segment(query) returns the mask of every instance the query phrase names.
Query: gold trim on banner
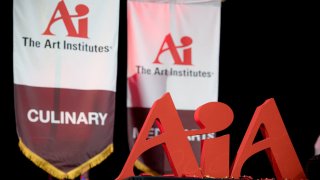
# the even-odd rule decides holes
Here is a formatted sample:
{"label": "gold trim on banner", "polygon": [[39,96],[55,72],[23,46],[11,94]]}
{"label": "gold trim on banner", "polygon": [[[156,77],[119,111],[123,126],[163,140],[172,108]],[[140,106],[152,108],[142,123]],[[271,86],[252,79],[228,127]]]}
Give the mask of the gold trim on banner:
{"label": "gold trim on banner", "polygon": [[156,176],[160,175],[160,174],[150,168],[140,161],[138,160],[136,160],[134,164],[136,168],[137,168],[147,174],[152,176]]}
{"label": "gold trim on banner", "polygon": [[47,161],[39,156],[33,152],[23,143],[21,139],[19,139],[19,147],[23,154],[35,164],[42,169],[54,177],[60,179],[73,179],[88,171],[91,168],[97,165],[107,158],[113,151],[114,150],[113,145],[114,144],[111,144],[104,149],[103,151],[79,166],[72,170],[66,173],[58,169],[51,164]]}

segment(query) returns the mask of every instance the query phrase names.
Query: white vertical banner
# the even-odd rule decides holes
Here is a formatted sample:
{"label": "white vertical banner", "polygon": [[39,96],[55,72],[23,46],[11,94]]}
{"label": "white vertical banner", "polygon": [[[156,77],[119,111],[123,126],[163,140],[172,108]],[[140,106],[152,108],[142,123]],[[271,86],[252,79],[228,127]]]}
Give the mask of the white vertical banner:
{"label": "white vertical banner", "polygon": [[113,151],[113,137],[117,67],[119,8],[119,0],[106,1],[102,0],[89,1],[83,0],[14,0],[14,79],[16,122],[20,149],[31,161],[51,175],[59,179],[73,179],[106,159]]}
{"label": "white vertical banner", "polygon": [[[128,29],[128,71],[127,80],[128,86],[127,97],[129,146],[132,148],[145,119],[153,103],[165,93],[169,92],[178,111],[180,117],[183,122],[185,129],[189,130],[194,129],[199,129],[194,119],[194,112],[196,108],[208,102],[218,101],[218,95],[219,55],[220,31],[221,0],[127,0]],[[161,147],[155,147],[143,154],[135,164],[137,168],[147,173],[154,174],[158,174],[171,173],[172,171]],[[200,162],[200,143],[201,139],[213,138],[216,134],[212,133],[204,135],[189,137],[189,140],[198,159]],[[149,132],[150,138],[159,134],[160,132],[156,125]]]}

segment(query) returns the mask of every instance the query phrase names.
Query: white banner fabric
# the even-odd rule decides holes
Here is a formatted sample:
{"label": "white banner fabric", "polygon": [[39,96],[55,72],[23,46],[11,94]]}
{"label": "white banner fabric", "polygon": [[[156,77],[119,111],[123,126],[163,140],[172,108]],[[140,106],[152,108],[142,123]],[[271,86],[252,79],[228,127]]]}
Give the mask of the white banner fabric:
{"label": "white banner fabric", "polygon": [[[137,135],[150,108],[155,101],[161,97],[164,93],[169,92],[182,119],[186,129],[191,129],[198,128],[193,118],[193,113],[196,108],[208,102],[217,101],[218,97],[219,59],[220,25],[221,5],[220,1],[207,0],[203,1],[185,0],[170,1],[156,0],[129,0],[127,4],[128,22],[128,69],[127,80],[128,86],[127,97],[128,119],[128,134],[130,147],[132,147]],[[158,149],[151,153],[147,153],[140,159],[143,163],[137,163],[143,171],[163,173],[170,173],[167,162],[163,159],[163,154],[159,154]],[[157,134],[158,130],[155,130],[149,134],[153,136]],[[201,140],[195,140],[194,145],[198,146]],[[194,150],[199,152],[199,147]],[[154,162],[160,162],[155,166]],[[155,158],[159,160],[149,160]]]}
{"label": "white banner fabric", "polygon": [[19,145],[22,151],[30,160],[53,176],[60,179],[73,179],[99,163],[109,156],[113,151],[113,134],[117,65],[118,37],[119,11],[119,0],[106,1],[102,0],[89,1],[81,0],[72,1],[56,0],[14,0],[14,74],[15,104],[17,131],[20,140]]}

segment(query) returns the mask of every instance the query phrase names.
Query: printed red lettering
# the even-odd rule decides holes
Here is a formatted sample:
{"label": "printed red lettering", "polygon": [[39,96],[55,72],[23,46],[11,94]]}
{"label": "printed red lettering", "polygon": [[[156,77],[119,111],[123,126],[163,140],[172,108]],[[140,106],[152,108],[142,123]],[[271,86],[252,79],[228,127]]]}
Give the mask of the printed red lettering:
{"label": "printed red lettering", "polygon": [[[185,36],[181,38],[181,44],[180,46],[176,46],[172,38],[171,34],[167,34],[165,38],[155,59],[153,62],[153,63],[157,64],[161,64],[160,59],[159,59],[161,54],[167,51],[168,51],[171,53],[174,64],[179,65],[192,65],[191,56],[192,56],[191,49],[192,48],[186,48],[192,44],[192,39],[189,37]],[[179,47],[180,48],[183,48],[183,58],[181,58],[178,52]]]}
{"label": "printed red lettering", "polygon": [[[62,20],[65,26],[69,36],[73,37],[88,38],[88,18],[79,18],[84,16],[88,14],[89,10],[90,9],[86,6],[82,4],[77,5],[75,9],[77,13],[76,15],[70,15],[66,6],[63,0],[58,3],[58,4],[52,16],[46,29],[43,34],[44,35],[54,35],[51,31],[51,29],[52,25],[58,21]],[[72,18],[78,18],[78,32],[77,31],[72,21]],[[60,16],[57,15],[60,14]]]}

